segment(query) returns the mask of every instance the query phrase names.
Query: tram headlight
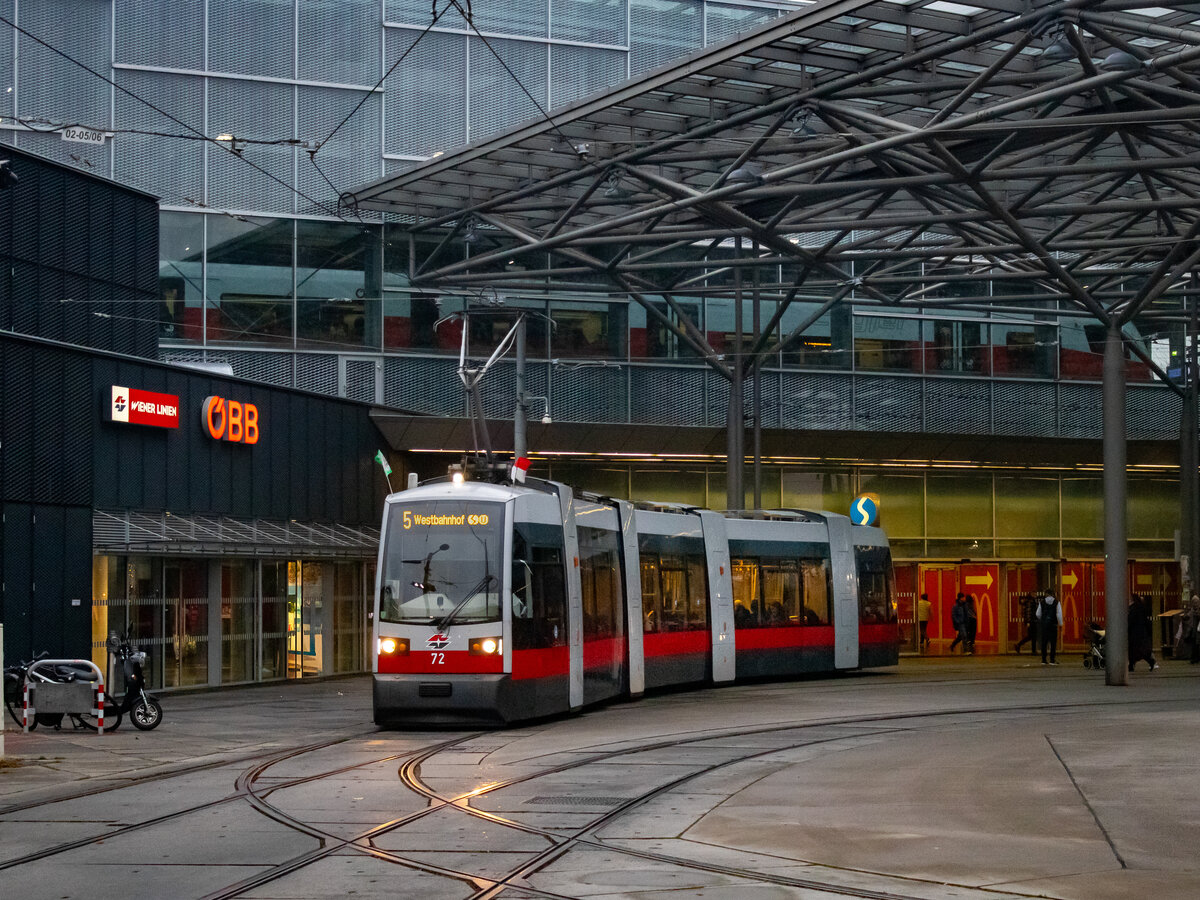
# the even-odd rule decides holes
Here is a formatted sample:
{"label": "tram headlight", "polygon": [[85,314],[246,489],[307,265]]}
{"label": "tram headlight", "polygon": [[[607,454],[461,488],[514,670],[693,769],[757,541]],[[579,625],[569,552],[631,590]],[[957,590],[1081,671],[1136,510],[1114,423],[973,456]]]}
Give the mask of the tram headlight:
{"label": "tram headlight", "polygon": [[486,637],[482,638],[474,638],[469,641],[469,653],[473,655],[496,655],[502,653],[502,643],[500,638],[496,637]]}
{"label": "tram headlight", "polygon": [[409,651],[409,640],[390,637],[380,637],[377,643],[378,654],[381,656],[396,656],[407,655]]}

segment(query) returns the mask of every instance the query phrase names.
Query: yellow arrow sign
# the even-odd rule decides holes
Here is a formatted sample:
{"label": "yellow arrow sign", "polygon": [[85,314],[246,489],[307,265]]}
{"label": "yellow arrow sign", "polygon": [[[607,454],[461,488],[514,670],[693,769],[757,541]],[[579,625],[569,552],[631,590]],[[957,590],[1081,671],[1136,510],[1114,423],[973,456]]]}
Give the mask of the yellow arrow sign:
{"label": "yellow arrow sign", "polygon": [[985,576],[968,576],[964,579],[967,586],[976,585],[981,585],[986,588],[990,588],[993,582],[993,579],[990,571],[988,571]]}
{"label": "yellow arrow sign", "polygon": [[1072,570],[1069,574],[1062,577],[1062,584],[1067,587],[1074,588],[1078,582],[1078,578],[1075,572]]}

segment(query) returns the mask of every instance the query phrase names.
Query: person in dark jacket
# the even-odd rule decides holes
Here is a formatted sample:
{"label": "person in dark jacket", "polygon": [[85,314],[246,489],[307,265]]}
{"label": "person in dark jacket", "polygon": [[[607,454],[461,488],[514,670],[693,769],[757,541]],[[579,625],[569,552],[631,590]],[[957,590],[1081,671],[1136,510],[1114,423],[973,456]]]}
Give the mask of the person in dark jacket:
{"label": "person in dark jacket", "polygon": [[1036,612],[1043,665],[1047,665],[1047,655],[1049,655],[1049,665],[1056,666],[1056,650],[1059,630],[1063,624],[1063,616],[1061,604],[1051,592],[1045,591],[1040,599]]}
{"label": "person in dark jacket", "polygon": [[1127,629],[1129,657],[1128,661],[1129,671],[1133,672],[1137,661],[1144,660],[1148,662],[1151,672],[1155,669],[1157,664],[1152,652],[1152,627],[1149,609],[1141,596],[1135,593],[1131,597],[1128,609]]}
{"label": "person in dark jacket", "polygon": [[973,595],[968,594],[965,598],[964,605],[964,631],[965,635],[964,650],[965,654],[974,655],[975,641],[978,628],[978,616]]}
{"label": "person in dark jacket", "polygon": [[1029,594],[1023,594],[1021,598],[1020,603],[1025,631],[1025,635],[1016,645],[1016,653],[1020,654],[1022,646],[1029,642],[1031,646],[1031,654],[1037,654],[1036,625],[1036,615],[1037,601]]}
{"label": "person in dark jacket", "polygon": [[956,646],[963,642],[965,652],[967,648],[966,642],[966,612],[964,594],[960,592],[956,596],[955,604],[951,611],[951,623],[957,635],[948,649],[953,652]]}

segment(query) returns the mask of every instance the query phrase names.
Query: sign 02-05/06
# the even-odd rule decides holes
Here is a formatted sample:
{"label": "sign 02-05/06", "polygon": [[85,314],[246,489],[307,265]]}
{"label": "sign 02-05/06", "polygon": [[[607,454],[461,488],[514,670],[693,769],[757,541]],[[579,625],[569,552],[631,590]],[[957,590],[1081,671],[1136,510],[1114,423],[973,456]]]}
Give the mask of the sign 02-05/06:
{"label": "sign 02-05/06", "polygon": [[257,407],[253,404],[229,400],[216,396],[209,396],[203,403],[201,413],[202,426],[212,439],[252,445],[257,443],[260,435],[258,413]]}

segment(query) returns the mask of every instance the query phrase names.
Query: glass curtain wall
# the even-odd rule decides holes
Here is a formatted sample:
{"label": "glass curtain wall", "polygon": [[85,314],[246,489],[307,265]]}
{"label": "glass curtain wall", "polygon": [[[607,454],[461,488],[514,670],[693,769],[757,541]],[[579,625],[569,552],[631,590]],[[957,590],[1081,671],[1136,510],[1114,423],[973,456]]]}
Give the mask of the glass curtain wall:
{"label": "glass curtain wall", "polygon": [[[148,652],[147,677],[151,688],[166,688],[242,683],[365,671],[370,667],[369,566],[361,561],[269,561],[102,555],[93,559],[92,658],[103,670],[108,666],[106,643],[108,632],[128,633],[139,648]],[[210,667],[210,642],[219,641],[219,669]]]}
{"label": "glass curtain wall", "polygon": [[221,564],[221,683],[229,684],[256,680],[255,658],[259,629],[258,600],[256,583],[256,564],[251,561],[229,561]]}

